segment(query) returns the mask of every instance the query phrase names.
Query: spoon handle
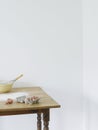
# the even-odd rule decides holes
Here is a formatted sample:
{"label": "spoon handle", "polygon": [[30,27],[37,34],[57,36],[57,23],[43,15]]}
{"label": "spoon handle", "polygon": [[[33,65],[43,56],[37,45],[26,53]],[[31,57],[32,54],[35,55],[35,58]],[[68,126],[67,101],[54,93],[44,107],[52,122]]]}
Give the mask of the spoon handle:
{"label": "spoon handle", "polygon": [[15,78],[14,81],[18,80],[19,79],[24,75],[22,73],[21,75]]}

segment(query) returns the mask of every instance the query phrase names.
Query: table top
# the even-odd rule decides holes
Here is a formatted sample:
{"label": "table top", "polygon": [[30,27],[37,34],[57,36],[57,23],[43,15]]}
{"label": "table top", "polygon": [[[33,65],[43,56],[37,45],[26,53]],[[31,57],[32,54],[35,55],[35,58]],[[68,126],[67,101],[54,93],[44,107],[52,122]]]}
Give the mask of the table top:
{"label": "table top", "polygon": [[60,106],[56,101],[45,92],[42,88],[38,87],[22,87],[20,88],[13,88],[11,92],[9,93],[22,92],[26,92],[33,96],[37,96],[40,97],[39,103],[30,105],[28,104],[20,103],[16,103],[16,102],[12,104],[5,104],[5,102],[1,102],[0,100],[0,113],[3,112],[9,111],[9,112],[13,111],[28,110],[35,110],[46,109],[55,108],[59,108]]}

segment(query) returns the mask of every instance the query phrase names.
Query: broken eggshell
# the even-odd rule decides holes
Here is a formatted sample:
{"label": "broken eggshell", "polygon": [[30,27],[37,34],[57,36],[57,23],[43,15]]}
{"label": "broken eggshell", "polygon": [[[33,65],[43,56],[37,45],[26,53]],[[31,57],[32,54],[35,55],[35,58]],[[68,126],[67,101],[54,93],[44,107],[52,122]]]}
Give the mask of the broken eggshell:
{"label": "broken eggshell", "polygon": [[25,99],[25,104],[34,104],[38,103],[40,98],[35,96],[31,96],[26,98]]}
{"label": "broken eggshell", "polygon": [[27,96],[20,96],[22,97],[17,97],[16,100],[18,103],[33,104],[34,104],[38,103],[40,98],[36,96],[31,96],[25,97]]}
{"label": "broken eggshell", "polygon": [[6,104],[13,104],[13,99],[9,98],[8,98],[6,102]]}
{"label": "broken eggshell", "polygon": [[26,96],[19,96],[21,97],[17,97],[16,100],[18,103],[25,103],[25,100]]}

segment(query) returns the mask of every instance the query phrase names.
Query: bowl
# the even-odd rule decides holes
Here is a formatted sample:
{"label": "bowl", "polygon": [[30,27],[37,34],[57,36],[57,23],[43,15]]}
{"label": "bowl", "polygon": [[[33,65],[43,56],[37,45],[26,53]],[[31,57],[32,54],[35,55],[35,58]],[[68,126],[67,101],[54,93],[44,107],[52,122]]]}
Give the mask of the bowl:
{"label": "bowl", "polygon": [[11,91],[13,84],[4,82],[0,82],[0,93],[6,93]]}

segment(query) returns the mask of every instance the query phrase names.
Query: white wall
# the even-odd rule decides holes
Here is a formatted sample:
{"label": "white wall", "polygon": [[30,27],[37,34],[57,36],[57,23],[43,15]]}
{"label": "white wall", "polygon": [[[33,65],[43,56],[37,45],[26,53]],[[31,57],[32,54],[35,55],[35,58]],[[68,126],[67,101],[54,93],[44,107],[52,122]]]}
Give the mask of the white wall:
{"label": "white wall", "polygon": [[83,3],[83,21],[84,29],[83,27],[84,41],[83,39],[84,47],[84,86],[85,104],[85,126],[86,130],[98,130],[98,5],[98,1],[96,0],[84,0]]}
{"label": "white wall", "polygon": [[[81,0],[48,0],[50,1],[42,0],[33,1],[31,0],[5,0],[0,2],[0,60],[1,58],[0,67],[0,79],[10,79],[16,76],[22,72],[25,76],[21,79],[21,83],[17,82],[14,86],[21,86],[25,85],[22,82],[25,82],[28,86],[39,85],[41,86],[62,105],[61,109],[51,109],[51,115],[50,130],[82,130],[82,9]],[[6,129],[15,130],[19,129],[24,130],[30,129],[29,130],[35,129],[35,116],[29,115],[24,116],[18,116],[4,117],[0,117],[0,129],[3,130],[8,130]]]}

